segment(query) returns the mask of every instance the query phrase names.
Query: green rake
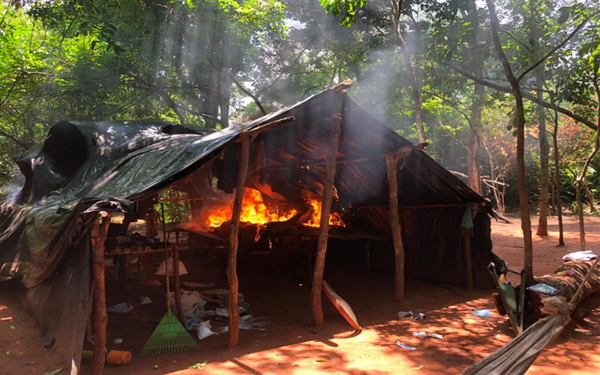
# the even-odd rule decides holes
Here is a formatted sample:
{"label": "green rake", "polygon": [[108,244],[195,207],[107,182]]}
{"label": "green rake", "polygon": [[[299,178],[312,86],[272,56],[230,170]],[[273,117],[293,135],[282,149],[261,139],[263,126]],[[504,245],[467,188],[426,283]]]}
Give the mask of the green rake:
{"label": "green rake", "polygon": [[[201,349],[197,342],[193,339],[182,324],[172,312],[170,298],[170,288],[168,264],[168,249],[164,211],[164,203],[161,204],[165,250],[165,258],[167,301],[167,312],[140,353],[140,357],[156,355],[167,353],[193,351]],[[178,266],[173,263],[173,267]]]}

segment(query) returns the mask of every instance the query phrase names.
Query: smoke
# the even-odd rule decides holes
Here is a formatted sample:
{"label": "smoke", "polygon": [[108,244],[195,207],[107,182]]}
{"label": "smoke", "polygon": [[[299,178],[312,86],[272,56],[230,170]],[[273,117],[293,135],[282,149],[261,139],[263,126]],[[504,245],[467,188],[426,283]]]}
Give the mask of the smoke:
{"label": "smoke", "polygon": [[0,186],[0,212],[4,212],[7,208],[14,205],[17,197],[23,188],[25,181],[25,177],[16,166],[12,169],[10,181],[7,185]]}

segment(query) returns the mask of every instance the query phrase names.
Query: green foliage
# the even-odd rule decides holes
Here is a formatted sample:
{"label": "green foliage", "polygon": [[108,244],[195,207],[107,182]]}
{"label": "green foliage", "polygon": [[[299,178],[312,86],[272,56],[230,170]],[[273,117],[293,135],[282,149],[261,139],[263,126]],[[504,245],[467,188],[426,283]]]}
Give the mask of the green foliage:
{"label": "green foliage", "polygon": [[331,12],[335,17],[342,17],[341,25],[350,28],[356,20],[356,15],[358,10],[366,5],[366,0],[320,0],[321,5],[327,12]]}

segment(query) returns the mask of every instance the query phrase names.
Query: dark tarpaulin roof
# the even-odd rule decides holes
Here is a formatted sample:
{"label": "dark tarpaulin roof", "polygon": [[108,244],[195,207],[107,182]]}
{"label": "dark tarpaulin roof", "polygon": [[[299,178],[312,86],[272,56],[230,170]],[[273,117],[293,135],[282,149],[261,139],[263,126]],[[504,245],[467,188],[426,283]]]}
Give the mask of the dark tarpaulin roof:
{"label": "dark tarpaulin roof", "polygon": [[[181,179],[210,162],[229,146],[238,147],[235,142],[240,133],[288,116],[295,116],[295,121],[269,130],[258,136],[257,141],[263,145],[266,165],[263,170],[286,177],[293,183],[298,166],[309,162],[316,167],[309,169],[317,181],[323,181],[324,167],[317,164],[324,160],[329,142],[329,120],[332,114],[342,111],[342,131],[337,158],[344,162],[338,165],[335,184],[338,190],[340,206],[387,205],[388,192],[384,153],[412,144],[380,122],[339,91],[329,89],[292,106],[250,122],[232,126],[211,134],[203,135],[182,127],[155,121],[76,122],[63,121],[53,126],[44,144],[33,148],[15,160],[26,178],[23,189],[0,200],[0,281],[19,277],[28,289],[27,300],[39,319],[46,342],[55,342],[56,349],[73,368],[79,368],[85,320],[89,312],[91,287],[89,254],[80,254],[90,250],[87,234],[93,216],[86,213],[102,209],[129,211],[131,202],[149,196]],[[484,201],[481,197],[421,151],[413,150],[398,174],[399,200],[401,205],[451,204]]]}

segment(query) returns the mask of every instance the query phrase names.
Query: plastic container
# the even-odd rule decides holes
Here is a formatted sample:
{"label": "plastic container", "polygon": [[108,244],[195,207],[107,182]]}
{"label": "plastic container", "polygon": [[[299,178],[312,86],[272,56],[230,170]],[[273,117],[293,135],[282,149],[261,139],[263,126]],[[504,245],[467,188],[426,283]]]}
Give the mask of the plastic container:
{"label": "plastic container", "polygon": [[112,365],[125,365],[130,363],[132,359],[132,353],[128,351],[121,351],[113,350],[108,353],[108,354],[106,358],[107,363],[111,364]]}

